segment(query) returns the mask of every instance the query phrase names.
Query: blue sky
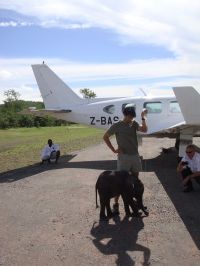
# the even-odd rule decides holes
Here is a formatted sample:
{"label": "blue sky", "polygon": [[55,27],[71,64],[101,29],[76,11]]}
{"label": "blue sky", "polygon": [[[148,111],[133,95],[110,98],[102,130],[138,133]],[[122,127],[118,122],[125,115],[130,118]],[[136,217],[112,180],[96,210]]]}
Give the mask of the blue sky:
{"label": "blue sky", "polygon": [[139,88],[143,88],[150,95],[172,94],[171,86],[192,85],[199,88],[200,74],[200,66],[199,62],[200,52],[200,21],[199,17],[200,7],[199,1],[193,0],[192,6],[189,0],[162,1],[150,0],[129,0],[125,1],[87,0],[60,0],[56,1],[48,0],[41,1],[37,0],[22,1],[10,0],[1,0],[0,6],[0,103],[4,100],[3,91],[10,89],[14,89],[20,93],[21,99],[30,100],[41,100],[40,93],[37,87],[31,68],[31,64],[40,63],[44,60],[75,92],[79,94],[80,89],[87,87],[94,91],[98,97],[123,96],[132,96],[141,94]]}

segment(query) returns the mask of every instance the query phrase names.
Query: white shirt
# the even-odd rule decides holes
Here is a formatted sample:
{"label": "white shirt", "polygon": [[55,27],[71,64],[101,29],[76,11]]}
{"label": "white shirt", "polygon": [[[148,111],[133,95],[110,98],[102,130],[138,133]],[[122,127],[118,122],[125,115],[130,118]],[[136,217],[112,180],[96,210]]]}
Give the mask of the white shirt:
{"label": "white shirt", "polygon": [[181,161],[186,162],[188,162],[188,166],[191,170],[193,173],[198,172],[200,171],[200,154],[196,152],[195,153],[192,159],[191,160],[187,154],[183,157]]}
{"label": "white shirt", "polygon": [[59,145],[55,144],[52,144],[51,148],[49,145],[46,145],[44,149],[43,148],[41,156],[42,158],[46,156],[50,156],[51,152],[56,151],[60,150],[59,149]]}

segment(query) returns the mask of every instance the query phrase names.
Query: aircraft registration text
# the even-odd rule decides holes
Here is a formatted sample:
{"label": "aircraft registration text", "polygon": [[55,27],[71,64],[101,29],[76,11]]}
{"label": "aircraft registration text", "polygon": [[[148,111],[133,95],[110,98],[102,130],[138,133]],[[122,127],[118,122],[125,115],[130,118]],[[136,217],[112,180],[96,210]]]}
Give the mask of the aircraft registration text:
{"label": "aircraft registration text", "polygon": [[119,121],[119,117],[117,116],[111,117],[110,115],[109,117],[101,116],[99,119],[93,116],[91,117],[90,118],[90,123],[91,125],[95,125],[99,123],[102,125],[112,125],[112,124],[117,122]]}

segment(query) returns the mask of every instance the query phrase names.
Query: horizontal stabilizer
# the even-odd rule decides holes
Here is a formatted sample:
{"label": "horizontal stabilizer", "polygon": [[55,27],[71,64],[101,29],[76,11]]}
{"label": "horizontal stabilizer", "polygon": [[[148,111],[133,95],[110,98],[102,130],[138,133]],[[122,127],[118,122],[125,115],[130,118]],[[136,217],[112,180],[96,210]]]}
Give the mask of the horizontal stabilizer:
{"label": "horizontal stabilizer", "polygon": [[173,92],[174,90],[175,95],[180,107],[183,116],[186,123],[187,124],[191,125],[192,124],[200,125],[200,107],[199,109],[200,103],[200,91],[191,86],[186,86],[184,87],[173,87]]}
{"label": "horizontal stabilizer", "polygon": [[64,110],[66,109],[58,110],[53,110],[41,109],[37,109],[30,108],[23,110],[20,112],[18,113],[26,115],[30,114],[28,115],[40,116],[44,116],[56,114],[62,114],[71,112],[71,110]]}

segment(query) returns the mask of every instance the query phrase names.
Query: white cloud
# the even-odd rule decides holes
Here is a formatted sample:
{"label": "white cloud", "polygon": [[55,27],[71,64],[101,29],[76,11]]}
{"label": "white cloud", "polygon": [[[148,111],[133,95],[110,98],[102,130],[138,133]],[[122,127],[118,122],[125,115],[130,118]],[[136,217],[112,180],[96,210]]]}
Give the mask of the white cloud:
{"label": "white cloud", "polygon": [[0,70],[0,79],[3,80],[7,80],[11,77],[11,73],[8,71],[4,70]]}
{"label": "white cloud", "polygon": [[180,76],[187,75],[194,78],[194,77],[199,76],[199,72],[200,62],[196,62],[194,63],[186,60],[176,59],[162,59],[160,60],[141,60],[124,63],[91,64],[85,64],[69,62],[61,63],[61,61],[54,64],[54,68],[56,72],[60,72],[63,77],[69,76],[72,81],[76,80],[87,80],[106,79],[110,80],[115,79],[121,80],[126,79],[132,79],[136,80],[141,79],[164,78]]}
{"label": "white cloud", "polygon": [[[1,0],[0,4],[0,8],[4,9],[8,9],[18,12],[22,15],[19,20],[1,21],[0,26],[4,27],[13,26],[27,26],[36,23],[43,27],[60,27],[68,29],[96,27],[111,30],[116,33],[122,45],[130,43],[141,43],[157,45],[161,46],[173,52],[175,56],[175,59],[155,60],[141,60],[118,64],[85,64],[77,62],[69,62],[54,58],[46,60],[50,67],[67,82],[81,82],[85,84],[98,81],[100,85],[93,88],[99,97],[108,96],[124,96],[133,95],[133,90],[138,92],[138,87],[151,88],[152,93],[168,92],[164,87],[178,84],[183,85],[192,85],[199,86],[200,74],[200,18],[199,14],[200,6],[200,0],[194,0],[192,2],[188,0],[164,0],[160,1],[154,0],[126,0],[125,2],[121,0],[97,0],[93,1],[83,0],[57,0],[56,2],[52,0],[19,0]],[[40,99],[40,94],[38,88],[29,84],[36,84],[31,70],[30,65],[35,63],[42,62],[42,58],[17,58],[15,59],[0,59],[0,96],[3,100],[3,91],[10,88],[18,90],[21,94],[21,98],[25,99],[36,100]],[[119,80],[119,84],[112,87],[112,80]],[[142,84],[138,85],[138,80],[143,80]],[[160,80],[164,79],[168,80],[164,82]],[[109,85],[105,85],[107,79]],[[124,82],[126,86],[120,86]],[[77,92],[80,88],[75,88]]]}
{"label": "white cloud", "polygon": [[[192,85],[196,87],[200,87],[200,75],[199,71],[200,67],[200,62],[192,62],[178,59],[176,60],[166,60],[136,61],[120,64],[85,64],[76,62],[65,61],[58,59],[49,59],[47,62],[54,72],[67,83],[71,84],[79,82],[79,85],[72,88],[78,93],[81,88],[88,87],[88,84],[98,84],[89,88],[96,92],[98,97],[127,96],[133,96],[140,93],[139,88],[143,88],[149,93],[158,95],[171,93],[171,86]],[[41,100],[39,89],[37,87],[31,68],[31,64],[43,63],[41,58],[33,58],[19,59],[0,59],[0,74],[1,78],[0,87],[0,101],[3,101],[3,92],[8,89],[14,89],[21,94],[21,99],[30,100]],[[116,83],[117,79],[117,85],[112,85]],[[183,78],[180,76],[186,76]]]}
{"label": "white cloud", "polygon": [[0,22],[0,27],[15,27],[19,26],[22,27],[31,26],[32,24],[33,23],[21,22],[10,21],[8,22]]}
{"label": "white cloud", "polygon": [[98,27],[112,30],[118,34],[122,43],[138,42],[147,43],[155,45],[160,45],[174,52],[176,56],[195,58],[200,57],[200,16],[199,18],[200,2],[197,0],[190,1],[188,0],[164,0],[160,1],[154,0],[128,0],[125,2],[121,0],[117,1],[95,0],[97,1],[79,0],[70,0],[66,1],[62,0],[55,1],[51,0],[45,0],[41,1],[37,0],[28,1],[24,0],[19,1],[15,0],[3,0],[0,4],[0,8],[9,9],[19,12],[24,15],[37,18],[37,22],[42,26],[49,27],[75,28],[78,27]]}

